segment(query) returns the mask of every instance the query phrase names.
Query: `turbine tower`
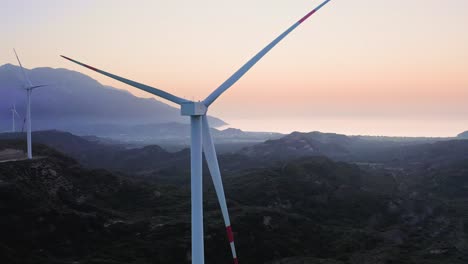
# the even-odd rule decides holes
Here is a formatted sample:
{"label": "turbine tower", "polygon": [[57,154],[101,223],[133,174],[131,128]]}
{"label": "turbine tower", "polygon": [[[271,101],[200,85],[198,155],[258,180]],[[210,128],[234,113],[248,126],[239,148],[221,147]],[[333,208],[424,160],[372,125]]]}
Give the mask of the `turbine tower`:
{"label": "turbine tower", "polygon": [[159,89],[124,78],[104,71],[62,55],[63,58],[94,71],[142,90],[165,99],[181,106],[181,115],[190,117],[191,129],[191,200],[192,264],[204,264],[203,214],[202,161],[202,150],[204,153],[213,182],[224,220],[227,234],[231,248],[234,264],[238,263],[230,221],[219,167],[217,157],[206,114],[209,107],[219,96],[233,85],[265,55],[283,39],[296,28],[331,0],[326,0],[295,23],[275,39],[245,64],[229,78],[216,89],[203,101],[191,101],[174,95]]}
{"label": "turbine tower", "polygon": [[12,115],[12,133],[15,133],[16,132],[15,121],[15,116],[16,116],[21,119],[21,118],[16,109],[16,104],[13,104],[13,106],[10,110]]}
{"label": "turbine tower", "polygon": [[22,72],[25,83],[25,87],[27,94],[27,111],[26,115],[27,129],[27,151],[28,159],[32,159],[32,149],[31,128],[31,95],[33,90],[37,88],[46,86],[48,85],[33,85],[25,71],[17,54],[15,49],[14,48],[14,52]]}

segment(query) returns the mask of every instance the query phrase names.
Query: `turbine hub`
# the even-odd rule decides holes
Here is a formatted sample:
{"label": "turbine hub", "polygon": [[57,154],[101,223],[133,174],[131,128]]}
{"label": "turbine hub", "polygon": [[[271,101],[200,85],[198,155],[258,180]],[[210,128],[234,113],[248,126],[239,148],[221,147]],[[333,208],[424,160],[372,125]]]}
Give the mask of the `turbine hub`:
{"label": "turbine hub", "polygon": [[203,102],[189,102],[185,103],[182,103],[181,106],[181,115],[186,116],[198,116],[205,115],[207,111],[207,108]]}

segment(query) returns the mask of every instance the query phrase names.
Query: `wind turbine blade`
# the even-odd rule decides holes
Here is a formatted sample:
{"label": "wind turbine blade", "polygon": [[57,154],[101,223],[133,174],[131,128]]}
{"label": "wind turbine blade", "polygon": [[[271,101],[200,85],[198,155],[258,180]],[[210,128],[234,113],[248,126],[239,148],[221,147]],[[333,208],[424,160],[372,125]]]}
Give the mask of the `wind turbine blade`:
{"label": "wind turbine blade", "polygon": [[228,79],[223,83],[203,101],[207,107],[213,103],[220,95],[228,89],[234,84],[246,73],[262,58],[283,39],[303,22],[320,9],[331,0],[326,0],[321,4],[317,7],[308,13],[274,40],[258,53],[244,65]]}
{"label": "wind turbine blade", "polygon": [[30,89],[34,90],[35,89],[37,88],[49,86],[50,85],[45,84],[43,85],[35,85],[30,87]]}
{"label": "wind turbine blade", "polygon": [[14,112],[20,119],[21,117],[17,111],[16,110],[15,108]]}
{"label": "wind turbine blade", "polygon": [[13,49],[18,62],[20,67],[26,83],[28,86],[32,86],[32,84],[28,76],[25,71],[19,58],[15,49]]}
{"label": "wind turbine blade", "polygon": [[70,61],[87,68],[109,77],[137,88],[139,89],[160,97],[177,104],[181,105],[181,104],[189,102],[188,100],[181,98],[166,92],[159,89],[130,80],[104,71],[85,64],[65,56],[62,55],[60,56]]}
{"label": "wind turbine blade", "polygon": [[210,129],[206,115],[204,115],[202,120],[203,124],[203,149],[208,166],[214,185],[217,197],[220,205],[226,228],[227,235],[231,248],[233,259],[235,264],[239,263],[238,262],[235,247],[233,234],[230,222],[229,213],[227,207],[222,180],[214,144],[211,136]]}

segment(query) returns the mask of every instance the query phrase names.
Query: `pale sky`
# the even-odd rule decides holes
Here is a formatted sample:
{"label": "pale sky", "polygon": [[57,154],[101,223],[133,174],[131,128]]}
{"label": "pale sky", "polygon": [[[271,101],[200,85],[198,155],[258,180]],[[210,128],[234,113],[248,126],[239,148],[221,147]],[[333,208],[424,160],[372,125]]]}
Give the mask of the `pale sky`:
{"label": "pale sky", "polygon": [[[284,132],[313,130],[354,134],[425,136],[451,136],[468,129],[468,0],[333,0],[299,27],[274,49],[237,83],[213,104],[209,113],[221,118],[236,127],[248,130],[271,130]],[[0,17],[0,64],[15,63],[12,48],[16,47],[26,68],[43,67],[66,68],[82,72],[104,84],[128,90],[139,96],[151,96],[62,59],[58,55],[63,54],[118,75],[150,85],[189,99],[203,99],[263,47],[318,4],[322,0],[239,0],[235,1],[209,0],[187,1],[178,0],[126,1],[109,0],[53,1],[1,0]]]}

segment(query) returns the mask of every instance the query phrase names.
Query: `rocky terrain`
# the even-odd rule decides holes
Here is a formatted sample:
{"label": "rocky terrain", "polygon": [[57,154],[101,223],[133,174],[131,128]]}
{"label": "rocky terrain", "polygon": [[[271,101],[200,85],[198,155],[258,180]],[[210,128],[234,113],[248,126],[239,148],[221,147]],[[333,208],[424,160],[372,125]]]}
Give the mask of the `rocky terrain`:
{"label": "rocky terrain", "polygon": [[[228,164],[242,160],[252,165],[224,171],[226,193],[241,263],[279,263],[290,264],[309,263],[313,264],[362,263],[466,263],[468,248],[468,160],[462,158],[451,163],[444,162],[437,166],[422,166],[405,168],[360,166],[323,157],[299,157],[255,168],[255,161],[239,154],[231,154],[238,158],[221,156],[221,168],[237,166]],[[190,263],[189,181],[187,167],[175,172],[165,166],[153,171],[154,177],[143,177],[129,173],[109,172],[103,169],[85,169],[73,159],[43,145],[34,145],[37,159],[0,163],[0,257],[3,263]],[[229,248],[217,202],[209,176],[205,174],[205,222],[207,263],[231,263]],[[156,156],[162,162],[171,159],[164,150],[153,146],[143,151],[150,157]],[[0,149],[23,149],[24,141],[0,141]],[[140,157],[141,150],[118,150],[134,152],[126,157]],[[188,163],[188,160],[180,160],[171,164]],[[138,167],[137,162],[129,160],[128,164]],[[172,181],[160,176],[164,172]]]}

